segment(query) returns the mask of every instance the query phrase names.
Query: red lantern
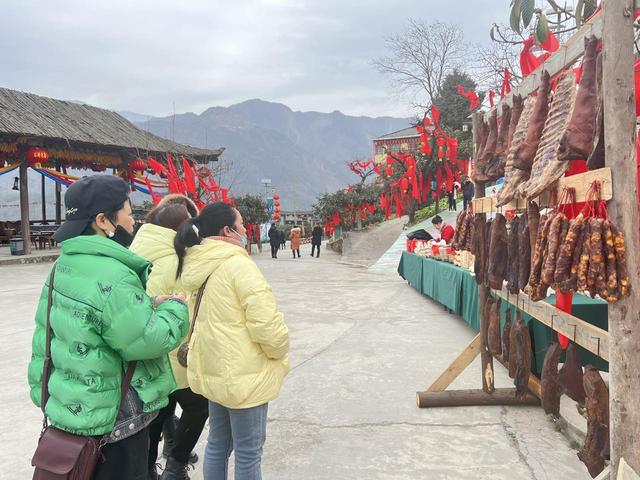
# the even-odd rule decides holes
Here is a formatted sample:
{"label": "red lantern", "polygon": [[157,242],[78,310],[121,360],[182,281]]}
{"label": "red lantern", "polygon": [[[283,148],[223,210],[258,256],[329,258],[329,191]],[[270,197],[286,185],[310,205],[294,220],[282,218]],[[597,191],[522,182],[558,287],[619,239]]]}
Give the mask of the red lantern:
{"label": "red lantern", "polygon": [[130,171],[138,171],[142,172],[146,170],[147,167],[143,160],[139,158],[136,158],[136,159],[132,161],[128,164],[127,169]]}
{"label": "red lantern", "polygon": [[45,150],[38,148],[29,148],[26,153],[26,159],[29,165],[32,166],[36,164],[46,162],[49,158],[49,154]]}
{"label": "red lantern", "polygon": [[389,166],[390,167],[387,167],[385,171],[387,176],[391,176],[393,173],[393,168]]}
{"label": "red lantern", "polygon": [[280,198],[278,194],[274,194],[273,197],[273,199],[277,201]]}
{"label": "red lantern", "polygon": [[407,191],[409,183],[408,179],[405,177],[403,177],[400,182],[400,186],[402,191],[405,192]]}
{"label": "red lantern", "polygon": [[391,165],[393,162],[393,158],[390,156],[389,155],[386,159],[386,161],[387,165]]}
{"label": "red lantern", "polygon": [[421,125],[417,125],[416,127],[416,131],[421,134],[424,132],[423,126]]}
{"label": "red lantern", "polygon": [[275,200],[274,202],[274,206],[277,207],[281,206],[280,205],[280,204],[279,200]]}
{"label": "red lantern", "polygon": [[275,221],[279,221],[281,217],[280,216],[279,214],[275,214],[273,217],[274,222]]}

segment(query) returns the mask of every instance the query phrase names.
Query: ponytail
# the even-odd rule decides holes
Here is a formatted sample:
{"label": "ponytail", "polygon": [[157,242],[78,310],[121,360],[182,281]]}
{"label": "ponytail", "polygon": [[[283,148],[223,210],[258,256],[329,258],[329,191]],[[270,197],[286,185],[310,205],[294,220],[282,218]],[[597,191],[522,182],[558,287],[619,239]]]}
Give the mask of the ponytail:
{"label": "ponytail", "polygon": [[186,248],[200,244],[202,240],[200,236],[199,229],[196,223],[198,219],[197,217],[184,221],[177,231],[174,241],[174,248],[178,257],[178,265],[176,274],[176,278],[179,278],[182,272],[186,252]]}
{"label": "ponytail", "polygon": [[208,205],[202,210],[198,216],[184,221],[177,231],[174,242],[174,247],[178,257],[178,266],[176,274],[176,278],[180,278],[184,264],[184,259],[186,252],[186,248],[201,244],[202,239],[213,236],[221,235],[225,226],[233,228],[237,219],[238,213],[234,207],[226,203],[221,202],[217,202]]}

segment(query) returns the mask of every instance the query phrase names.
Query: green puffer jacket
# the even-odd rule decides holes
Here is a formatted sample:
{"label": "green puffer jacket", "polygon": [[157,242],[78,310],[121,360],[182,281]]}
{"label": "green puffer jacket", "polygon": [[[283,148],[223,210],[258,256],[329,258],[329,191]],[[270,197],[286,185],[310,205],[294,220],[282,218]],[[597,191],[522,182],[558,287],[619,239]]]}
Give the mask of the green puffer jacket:
{"label": "green puffer jacket", "polygon": [[[153,412],[168,404],[168,396],[176,386],[166,354],[178,346],[186,335],[189,323],[187,307],[181,301],[169,300],[154,309],[150,298],[145,292],[149,263],[108,238],[95,235],[77,237],[63,242],[61,255],[56,264],[51,315],[52,335],[51,350],[53,366],[49,381],[49,398],[46,405],[46,411],[52,425],[69,432],[84,435],[100,435],[110,432],[114,427],[120,399],[120,386],[127,361],[138,360],[132,384],[143,404],[144,412]],[[45,351],[48,278],[41,294],[36,314],[36,326],[32,341],[32,357],[28,370],[31,400],[40,407],[42,372]]]}

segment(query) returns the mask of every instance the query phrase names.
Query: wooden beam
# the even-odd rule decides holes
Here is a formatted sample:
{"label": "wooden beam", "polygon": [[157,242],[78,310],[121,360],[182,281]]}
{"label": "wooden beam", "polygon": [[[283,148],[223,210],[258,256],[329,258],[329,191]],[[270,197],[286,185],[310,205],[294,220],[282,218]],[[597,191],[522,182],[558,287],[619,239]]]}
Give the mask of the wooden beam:
{"label": "wooden beam", "polygon": [[416,402],[419,408],[427,408],[451,406],[473,406],[496,405],[519,405],[540,406],[540,400],[530,393],[526,396],[525,400],[518,400],[515,395],[515,389],[512,388],[496,389],[491,395],[479,389],[471,390],[456,390],[440,392],[417,392],[416,397]]}
{"label": "wooden beam", "polygon": [[[62,219],[61,210],[61,185],[57,182],[55,182],[55,222],[57,225],[61,224]],[[57,172],[61,172],[61,165],[59,160],[56,160],[55,168]]]}
{"label": "wooden beam", "polygon": [[[584,37],[594,35],[600,39],[603,35],[603,17],[601,13],[595,15],[584,25],[563,45],[552,55],[544,61],[542,65],[524,79],[518,86],[514,87],[511,94],[505,96],[503,100],[494,107],[500,110],[503,104],[513,105],[513,95],[521,95],[524,99],[537,90],[541,82],[541,76],[543,71],[547,70],[552,77],[558,73],[573,65],[584,54]],[[485,115],[485,120],[488,121],[492,108]]]}
{"label": "wooden beam", "polygon": [[634,470],[640,471],[640,266],[640,239],[638,233],[639,215],[636,152],[636,128],[634,82],[634,0],[606,0],[603,7],[604,27],[603,56],[603,76],[605,128],[605,163],[613,172],[613,183],[614,199],[608,207],[609,215],[625,236],[628,267],[632,289],[631,295],[609,306],[609,333],[612,347],[610,351],[610,426],[612,472],[616,470],[622,456]]}
{"label": "wooden beam", "polygon": [[[571,188],[575,189],[576,195],[576,202],[582,202],[586,201],[588,192],[591,185],[594,181],[599,181],[602,185],[602,200],[611,200],[613,197],[612,174],[610,168],[602,168],[567,177],[563,177],[558,181],[556,186],[557,194],[555,198],[559,199],[564,188]],[[497,211],[520,210],[526,209],[526,200],[514,200],[501,207],[497,207],[497,197],[489,197],[477,198],[473,200],[473,211],[476,213],[493,213]],[[534,199],[539,205],[544,206],[549,204],[549,197],[554,189],[550,188],[538,198]]]}
{"label": "wooden beam", "polygon": [[[480,323],[481,347],[480,346],[483,391],[487,393],[491,393],[495,390],[494,379],[493,358],[489,351],[485,341],[487,337],[486,333],[488,329],[489,319],[484,316],[484,305],[489,295],[489,288],[484,285],[478,285],[478,303]],[[475,113],[472,117],[473,140],[474,148],[477,143],[477,137],[482,119],[482,113]],[[484,197],[485,193],[485,182],[474,182],[474,191],[476,197]]]}
{"label": "wooden beam", "polygon": [[[605,360],[609,361],[609,333],[602,329],[559,309],[545,301],[534,302],[525,294],[521,292],[517,295],[509,294],[505,286],[502,291],[493,290],[497,296],[531,316],[541,323],[562,334],[579,345]],[[608,308],[611,309],[611,303]]]}
{"label": "wooden beam", "polygon": [[480,333],[474,337],[474,338],[463,351],[447,368],[426,390],[428,392],[437,392],[444,391],[473,361],[479,354],[481,345]]}
{"label": "wooden beam", "polygon": [[24,248],[24,254],[26,255],[31,252],[31,240],[30,242],[31,235],[30,230],[28,186],[28,166],[26,160],[22,160],[19,167],[20,189],[21,230],[21,236],[23,240]]}

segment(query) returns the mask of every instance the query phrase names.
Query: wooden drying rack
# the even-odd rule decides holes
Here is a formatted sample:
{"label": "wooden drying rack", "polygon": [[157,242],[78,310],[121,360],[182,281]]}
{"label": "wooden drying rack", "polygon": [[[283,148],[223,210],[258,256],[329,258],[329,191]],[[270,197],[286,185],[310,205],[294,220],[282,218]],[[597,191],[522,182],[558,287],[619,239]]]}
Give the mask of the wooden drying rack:
{"label": "wooden drying rack", "polygon": [[[573,66],[584,53],[584,37],[592,35],[603,39],[603,94],[606,139],[605,164],[607,168],[559,180],[558,190],[568,186],[576,189],[576,201],[584,200],[586,188],[595,180],[602,182],[602,198],[610,201],[607,206],[609,216],[624,234],[627,247],[627,262],[633,288],[640,289],[640,240],[637,230],[639,214],[637,195],[638,189],[636,163],[636,125],[634,83],[634,2],[630,0],[606,0],[601,6],[601,11],[573,35],[569,41],[550,57],[495,107],[500,111],[502,103],[511,104],[514,94],[525,98],[537,90],[544,70],[548,71],[552,77]],[[609,306],[609,332],[605,331],[563,312],[546,302],[529,302],[525,295],[520,294],[517,307],[610,363],[611,470],[615,472],[623,456],[637,471],[640,467],[640,384],[637,373],[640,369],[637,347],[640,342],[640,295],[634,290],[631,295]],[[429,388],[417,394],[418,405],[422,407],[457,405],[516,404],[514,389],[494,389],[493,360],[501,361],[501,357],[493,357],[484,342],[489,324],[481,309],[481,331]],[[479,354],[482,362],[482,390],[446,390],[459,374],[467,368]],[[473,203],[476,214],[520,209],[520,200],[496,209],[496,198],[476,199]],[[474,145],[483,115],[489,116],[490,112],[473,114]],[[481,284],[478,288],[479,306],[483,305],[491,291]],[[531,375],[529,389],[540,396],[540,383]],[[485,198],[485,183],[476,183],[476,196]],[[540,403],[533,394],[522,403]],[[502,290],[495,294],[504,299],[513,297]],[[545,206],[544,196],[538,200]]]}

